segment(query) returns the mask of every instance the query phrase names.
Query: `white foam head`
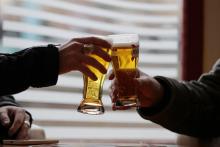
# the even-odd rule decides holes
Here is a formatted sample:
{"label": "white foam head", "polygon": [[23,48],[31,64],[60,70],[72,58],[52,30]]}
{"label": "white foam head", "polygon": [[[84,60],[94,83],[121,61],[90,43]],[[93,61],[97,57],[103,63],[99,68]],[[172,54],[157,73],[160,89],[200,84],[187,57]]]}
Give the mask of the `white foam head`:
{"label": "white foam head", "polygon": [[138,46],[139,44],[139,38],[138,34],[117,34],[113,35],[108,35],[108,37],[112,39],[113,43],[113,47],[132,47],[134,45]]}

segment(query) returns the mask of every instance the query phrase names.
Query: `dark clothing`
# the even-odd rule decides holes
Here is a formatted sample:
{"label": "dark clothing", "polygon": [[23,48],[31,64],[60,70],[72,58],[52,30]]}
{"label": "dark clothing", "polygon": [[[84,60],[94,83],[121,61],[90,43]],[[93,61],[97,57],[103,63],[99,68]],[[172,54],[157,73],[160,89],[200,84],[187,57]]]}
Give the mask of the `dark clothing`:
{"label": "dark clothing", "polygon": [[[53,45],[49,45],[47,46],[43,46],[30,48],[11,54],[0,54],[0,107],[10,105],[14,106],[18,106],[15,100],[12,96],[4,96],[7,95],[17,93],[23,91],[31,86],[34,87],[44,87],[54,85],[56,84],[58,78],[59,62],[59,57],[58,48]],[[0,125],[0,139],[7,138],[7,129]],[[26,111],[31,117],[30,123],[32,123],[32,118],[30,113]]]}
{"label": "dark clothing", "polygon": [[1,96],[0,99],[0,107],[5,106],[19,106],[19,105],[15,100],[13,96]]}
{"label": "dark clothing", "polygon": [[163,101],[160,105],[160,109],[157,105],[153,108],[143,108],[137,109],[138,113],[144,118],[152,121],[170,130],[178,133],[185,134],[191,136],[203,138],[209,138],[216,137],[220,136],[220,60],[218,60],[213,68],[213,70],[208,73],[201,76],[198,81],[180,82],[176,80],[159,76],[155,77],[164,87],[165,91],[165,96]]}
{"label": "dark clothing", "polygon": [[57,48],[53,45],[47,45],[49,46],[41,47],[36,47],[30,48],[11,54],[0,54],[0,96],[2,96],[17,93],[23,91],[31,86],[34,87],[44,87],[54,85],[56,84],[58,78],[59,62],[59,57],[58,48]]}

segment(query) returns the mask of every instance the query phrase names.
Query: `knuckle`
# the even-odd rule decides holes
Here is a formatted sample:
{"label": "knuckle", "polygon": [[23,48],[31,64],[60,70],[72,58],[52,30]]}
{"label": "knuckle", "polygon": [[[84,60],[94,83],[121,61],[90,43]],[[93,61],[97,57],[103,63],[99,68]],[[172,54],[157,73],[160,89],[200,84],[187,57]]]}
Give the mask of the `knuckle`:
{"label": "knuckle", "polygon": [[16,122],[18,124],[22,124],[24,122],[20,119],[17,119]]}
{"label": "knuckle", "polygon": [[25,123],[24,128],[26,131],[30,128],[30,125],[29,125]]}
{"label": "knuckle", "polygon": [[75,48],[81,48],[82,46],[82,44],[78,42],[73,41],[71,45]]}
{"label": "knuckle", "polygon": [[19,108],[18,111],[18,113],[22,113],[20,114],[25,115],[26,112],[25,111],[23,108]]}
{"label": "knuckle", "polygon": [[4,110],[3,109],[0,113],[0,117],[4,117],[6,115],[6,111]]}
{"label": "knuckle", "polygon": [[88,39],[90,39],[92,41],[96,40],[96,37],[92,36]]}
{"label": "knuckle", "polygon": [[23,127],[27,128],[25,129],[27,130],[29,129],[26,129],[31,127],[30,121],[29,120],[25,120],[23,124]]}
{"label": "knuckle", "polygon": [[72,38],[71,40],[70,38],[70,42],[74,42],[78,39],[76,38]]}

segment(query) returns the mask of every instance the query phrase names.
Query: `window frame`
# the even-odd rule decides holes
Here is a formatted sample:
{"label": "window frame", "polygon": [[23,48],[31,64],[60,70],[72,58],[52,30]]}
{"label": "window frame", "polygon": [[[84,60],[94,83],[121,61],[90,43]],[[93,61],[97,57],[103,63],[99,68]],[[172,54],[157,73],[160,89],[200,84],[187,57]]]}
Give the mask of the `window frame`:
{"label": "window frame", "polygon": [[194,80],[196,79],[202,74],[203,70],[203,60],[204,40],[204,0],[193,1],[191,0],[182,0],[182,19],[180,47],[181,71],[181,79],[184,80]]}

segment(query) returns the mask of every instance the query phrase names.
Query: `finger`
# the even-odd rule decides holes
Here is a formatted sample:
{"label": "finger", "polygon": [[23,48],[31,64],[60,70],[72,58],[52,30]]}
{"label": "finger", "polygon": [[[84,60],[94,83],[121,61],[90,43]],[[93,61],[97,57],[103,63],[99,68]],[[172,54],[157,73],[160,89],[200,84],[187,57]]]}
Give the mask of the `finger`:
{"label": "finger", "polygon": [[112,110],[115,111],[117,110],[114,102],[112,105]]}
{"label": "finger", "polygon": [[127,110],[133,108],[129,106],[117,106],[117,103],[113,103],[112,108],[112,110],[116,111],[117,110]]}
{"label": "finger", "polygon": [[113,71],[112,69],[109,73],[109,78],[107,79],[112,80],[113,80],[115,76],[114,72]]}
{"label": "finger", "polygon": [[133,80],[135,88],[136,87],[140,86],[139,85],[139,81],[138,78],[134,78]]}
{"label": "finger", "polygon": [[114,91],[110,91],[109,95],[111,99],[112,103],[114,103],[117,99],[114,95]]}
{"label": "finger", "polygon": [[150,76],[148,75],[139,69],[137,69],[137,74],[136,78],[144,78]]}
{"label": "finger", "polygon": [[95,59],[89,56],[84,56],[83,58],[85,59],[81,62],[83,62],[88,65],[92,66],[97,69],[102,73],[105,74],[107,71],[105,67],[99,62]]}
{"label": "finger", "polygon": [[92,44],[106,48],[111,48],[111,43],[110,43],[107,41],[103,39],[96,37],[83,37],[81,38],[74,38],[73,41],[75,41],[86,44]]}
{"label": "finger", "polygon": [[116,109],[119,110],[127,110],[133,108],[129,106],[116,106]]}
{"label": "finger", "polygon": [[117,101],[118,97],[118,91],[116,90],[114,90],[112,94],[112,95],[111,99],[112,97],[112,102],[115,103]]}
{"label": "finger", "polygon": [[1,123],[4,127],[8,127],[10,124],[10,119],[8,115],[8,113],[5,109],[5,111],[0,112],[0,119]]}
{"label": "finger", "polygon": [[9,136],[13,136],[22,126],[25,119],[25,111],[23,109],[20,109],[16,110],[16,111],[14,115],[14,120],[9,130]]}
{"label": "finger", "polygon": [[23,124],[18,133],[16,137],[16,139],[29,139],[29,129],[30,129],[28,125],[25,124],[27,123],[23,123]]}
{"label": "finger", "polygon": [[[134,86],[136,90],[138,96],[143,94],[141,93],[143,92],[145,88],[143,87],[143,83],[141,78],[134,78],[133,82],[134,80]],[[140,99],[140,98],[141,97],[137,98]]]}
{"label": "finger", "polygon": [[147,76],[145,75],[144,75],[139,78],[135,78],[133,79],[134,83],[134,85],[136,88],[137,89],[140,91],[144,91],[142,90],[145,89],[147,86],[148,88],[148,85],[150,82]]}
{"label": "finger", "polygon": [[139,78],[141,76],[142,72],[142,70],[141,72],[138,68],[136,71],[136,78]]}
{"label": "finger", "polygon": [[141,88],[142,83],[142,79],[140,78],[135,78],[133,79],[134,85],[138,90],[140,86]]}
{"label": "finger", "polygon": [[114,87],[117,87],[115,83],[114,85],[115,82],[113,82],[110,88],[110,93],[109,94],[112,101],[112,103],[116,102],[119,96],[119,92],[117,88]]}
{"label": "finger", "polygon": [[106,61],[109,62],[111,61],[111,58],[109,54],[101,48],[97,46],[95,46],[93,52],[92,50],[92,54],[96,54],[97,55]]}
{"label": "finger", "polygon": [[89,77],[93,80],[96,81],[97,79],[96,75],[87,67],[85,65],[81,65],[83,66],[80,66],[78,70],[81,72],[85,75]]}

